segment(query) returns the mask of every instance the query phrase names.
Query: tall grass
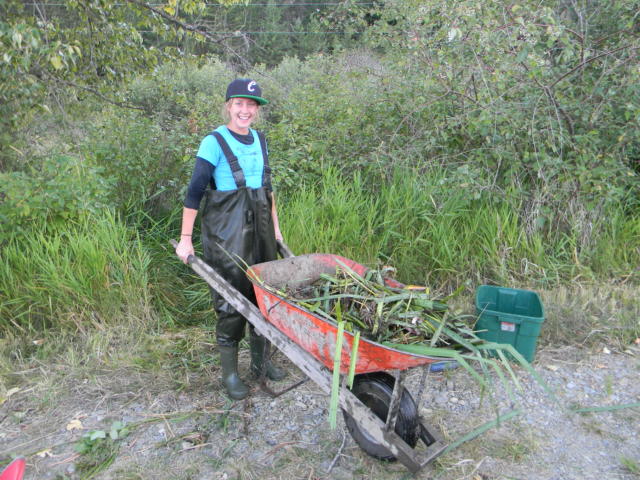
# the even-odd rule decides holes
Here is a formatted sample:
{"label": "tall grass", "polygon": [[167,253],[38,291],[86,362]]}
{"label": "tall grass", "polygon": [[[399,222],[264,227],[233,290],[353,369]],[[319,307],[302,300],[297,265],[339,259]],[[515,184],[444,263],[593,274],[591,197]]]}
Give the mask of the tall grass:
{"label": "tall grass", "polygon": [[[522,207],[516,196],[473,199],[466,192],[443,187],[443,173],[436,170],[423,172],[398,171],[392,175],[355,173],[349,180],[329,167],[318,185],[301,185],[293,194],[279,199],[279,211],[285,239],[295,253],[323,252],[340,254],[369,265],[391,264],[397,269],[399,280],[451,291],[463,284],[472,288],[481,283],[546,287],[569,282],[577,278],[614,279],[634,285],[640,277],[640,219],[612,206],[600,228],[594,228],[589,243],[591,249],[579,251],[578,233],[536,231],[528,234],[521,216]],[[180,211],[179,204],[170,215],[160,220],[151,218],[141,210],[124,221],[109,211],[87,215],[80,221],[68,223],[63,230],[33,226],[31,234],[16,234],[3,245],[0,260],[0,331],[15,330],[26,332],[51,327],[79,329],[87,325],[152,318],[163,326],[195,324],[213,327],[214,318],[206,285],[178,261],[167,241],[179,232]]]}
{"label": "tall grass", "polygon": [[[197,325],[211,327],[215,320],[209,289],[206,283],[191,270],[182,264],[169,243],[170,239],[179,239],[182,213],[181,202],[175,201],[174,207],[167,215],[160,219],[155,219],[141,208],[133,209],[127,218],[127,223],[137,230],[143,238],[143,242],[150,258],[149,273],[151,284],[152,301],[158,320],[165,326]],[[193,238],[196,254],[200,253],[199,222],[197,222]]]}
{"label": "tall grass", "polygon": [[606,213],[607,227],[593,230],[590,240],[591,252],[578,252],[575,247],[580,243],[576,233],[539,231],[528,233],[521,215],[522,205],[517,196],[508,194],[501,198],[472,198],[467,192],[443,187],[443,173],[436,169],[419,174],[411,171],[398,171],[388,179],[380,174],[365,182],[363,175],[356,174],[349,180],[330,167],[324,171],[322,182],[318,185],[306,185],[279,203],[282,228],[288,243],[296,253],[323,252],[340,254],[367,264],[387,263],[395,266],[402,281],[432,285],[446,285],[452,288],[469,281],[473,283],[488,282],[507,284],[522,283],[548,285],[572,279],[577,276],[618,277],[626,273],[637,279],[640,273],[634,270],[640,262],[640,230],[638,218],[624,215],[622,205]]}
{"label": "tall grass", "polygon": [[52,229],[46,232],[34,224],[31,234],[14,236],[3,247],[0,262],[0,330],[15,329],[26,332],[51,326],[82,329],[85,325],[144,318],[150,313],[149,267],[150,257],[135,230],[128,228],[111,212],[105,211],[99,214],[86,216],[77,223],[67,225],[63,231]]}

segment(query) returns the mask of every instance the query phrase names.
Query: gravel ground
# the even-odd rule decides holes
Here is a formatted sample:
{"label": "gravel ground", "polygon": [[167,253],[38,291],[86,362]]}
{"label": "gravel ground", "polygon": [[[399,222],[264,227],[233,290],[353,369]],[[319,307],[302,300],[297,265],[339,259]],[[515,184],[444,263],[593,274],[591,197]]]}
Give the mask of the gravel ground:
{"label": "gravel ground", "polygon": [[[290,479],[412,478],[401,464],[380,462],[363,453],[348,434],[340,416],[337,430],[330,430],[327,419],[328,398],[312,381],[275,399],[255,387],[249,399],[233,403],[220,393],[216,369],[198,374],[192,374],[176,388],[162,377],[131,371],[97,373],[82,381],[57,382],[49,387],[51,395],[47,398],[42,386],[23,387],[0,406],[0,459],[17,454],[28,455],[27,479]],[[516,397],[523,414],[449,452],[419,472],[414,478],[489,480],[507,479],[532,480],[640,479],[640,408],[633,408],[578,414],[567,411],[572,407],[613,406],[640,402],[640,350],[635,347],[624,352],[586,351],[576,348],[539,351],[534,365],[537,372],[556,391],[558,402],[554,402],[526,372],[517,370],[523,389]],[[494,419],[496,410],[506,412],[515,406],[506,393],[498,389],[496,405],[481,397],[479,388],[462,368],[430,374],[419,409],[428,424],[450,443],[481,424]],[[83,435],[101,430],[107,432],[115,420],[129,424],[129,436],[114,441],[98,440],[92,458],[113,457],[103,470],[92,473],[86,455],[80,456],[74,448]],[[408,391],[417,392],[421,371],[415,369],[407,378]],[[290,379],[302,378],[300,372],[289,364]],[[248,361],[245,351],[241,360],[245,374]]]}

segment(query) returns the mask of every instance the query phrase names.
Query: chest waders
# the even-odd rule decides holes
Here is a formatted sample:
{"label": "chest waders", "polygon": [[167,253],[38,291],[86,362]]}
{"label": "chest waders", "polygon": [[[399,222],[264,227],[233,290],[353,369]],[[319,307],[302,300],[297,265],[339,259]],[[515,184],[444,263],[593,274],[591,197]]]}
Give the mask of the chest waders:
{"label": "chest waders", "polygon": [[[253,264],[277,259],[277,251],[272,214],[271,180],[264,137],[259,134],[264,160],[262,187],[257,189],[247,188],[244,174],[238,160],[221,134],[213,132],[230,166],[237,189],[230,191],[221,191],[210,189],[206,192],[201,226],[204,260],[217,271],[236,289],[255,304],[255,296],[251,282],[247,279],[244,269]],[[244,398],[248,393],[248,388],[237,375],[237,363],[238,343],[243,338],[246,320],[214,290],[210,289],[217,314],[216,337],[220,352],[224,384],[230,396],[236,399]],[[284,379],[285,373],[264,359],[267,340],[250,327],[251,369],[254,374],[260,374],[264,366],[266,375],[273,380]]]}

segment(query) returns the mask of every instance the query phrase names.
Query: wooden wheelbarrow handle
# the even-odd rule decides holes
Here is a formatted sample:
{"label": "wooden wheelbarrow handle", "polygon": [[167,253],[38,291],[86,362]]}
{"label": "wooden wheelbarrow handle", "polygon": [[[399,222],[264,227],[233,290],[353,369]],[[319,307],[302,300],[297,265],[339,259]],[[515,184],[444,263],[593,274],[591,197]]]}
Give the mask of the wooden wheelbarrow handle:
{"label": "wooden wheelbarrow handle", "polygon": [[293,257],[294,255],[290,248],[287,245],[284,241],[277,240],[277,244],[278,252],[282,257],[282,258],[286,258]]}

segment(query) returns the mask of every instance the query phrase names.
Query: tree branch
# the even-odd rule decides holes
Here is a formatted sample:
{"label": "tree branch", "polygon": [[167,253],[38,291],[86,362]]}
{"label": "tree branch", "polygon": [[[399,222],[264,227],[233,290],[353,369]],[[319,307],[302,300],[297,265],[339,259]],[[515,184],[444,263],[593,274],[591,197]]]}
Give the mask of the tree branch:
{"label": "tree branch", "polygon": [[66,80],[48,75],[47,76],[57,82],[58,82],[68,86],[80,89],[88,92],[109,103],[122,108],[144,111],[144,108],[128,104],[111,99],[102,94],[96,90],[86,86],[76,84],[76,83]]}
{"label": "tree branch", "polygon": [[554,86],[586,65],[604,56],[610,55],[626,49],[636,50],[640,49],[640,46],[625,45],[621,47],[598,54],[588,58],[561,76],[548,86],[548,88],[554,88]]}
{"label": "tree branch", "polygon": [[226,39],[234,37],[236,34],[232,34],[223,36],[215,36],[204,30],[196,26],[184,22],[162,10],[139,0],[125,0],[129,3],[148,10],[169,22],[189,32],[201,35],[211,41],[217,43],[221,43]]}
{"label": "tree branch", "polygon": [[226,50],[239,59],[243,64],[247,64],[246,59],[227,44],[226,45],[225,40],[236,37],[236,33],[232,33],[227,35],[215,36],[197,26],[185,22],[169,14],[163,10],[155,7],[139,0],[125,0],[131,4],[146,9],[159,16],[163,19],[177,27],[181,28],[189,33],[200,35],[212,42],[222,45]]}

